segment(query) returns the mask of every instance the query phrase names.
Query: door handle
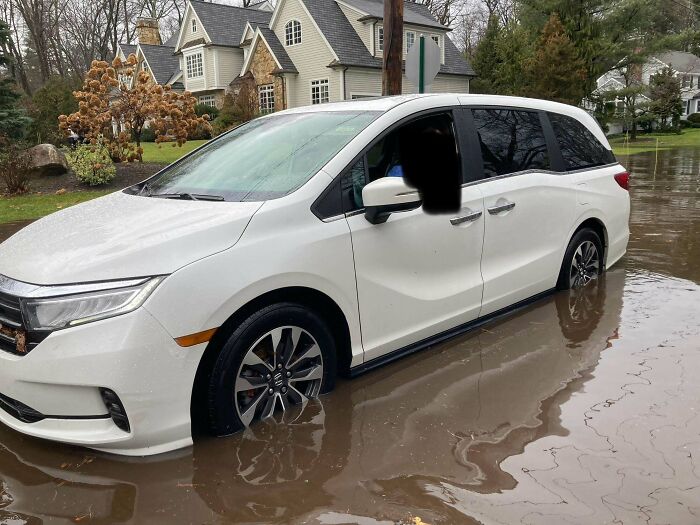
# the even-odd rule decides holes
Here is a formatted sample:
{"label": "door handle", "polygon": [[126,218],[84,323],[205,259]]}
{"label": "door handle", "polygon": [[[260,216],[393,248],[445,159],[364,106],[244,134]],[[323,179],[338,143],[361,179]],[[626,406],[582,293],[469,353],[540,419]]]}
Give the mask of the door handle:
{"label": "door handle", "polygon": [[450,221],[451,224],[456,226],[468,222],[472,222],[478,219],[482,215],[482,211],[477,211],[473,212],[470,210],[464,210],[468,212],[467,214],[462,216],[451,218]]}
{"label": "door handle", "polygon": [[511,210],[515,207],[515,203],[513,202],[508,202],[508,203],[501,205],[495,206],[488,208],[488,212],[492,215],[496,215],[496,214]]}

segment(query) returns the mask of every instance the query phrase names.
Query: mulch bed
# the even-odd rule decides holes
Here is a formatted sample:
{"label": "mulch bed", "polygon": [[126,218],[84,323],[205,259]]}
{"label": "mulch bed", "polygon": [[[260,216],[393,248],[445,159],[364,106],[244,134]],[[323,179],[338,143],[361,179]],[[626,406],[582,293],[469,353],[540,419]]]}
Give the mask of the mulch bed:
{"label": "mulch bed", "polygon": [[68,192],[112,190],[118,190],[130,186],[143,180],[151,176],[164,167],[164,165],[152,163],[116,163],[116,176],[109,184],[97,186],[91,186],[79,182],[72,172],[57,176],[35,176],[30,179],[30,193],[55,193],[60,190],[64,190]]}

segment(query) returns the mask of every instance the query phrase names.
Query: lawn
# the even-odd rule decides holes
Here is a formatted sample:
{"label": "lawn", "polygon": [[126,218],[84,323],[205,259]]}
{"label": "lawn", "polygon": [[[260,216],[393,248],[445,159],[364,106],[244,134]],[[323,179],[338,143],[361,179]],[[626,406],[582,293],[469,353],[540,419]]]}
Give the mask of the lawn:
{"label": "lawn", "polygon": [[34,194],[24,195],[8,198],[0,197],[0,223],[37,219],[55,211],[110,193],[110,191],[82,191],[80,192],[71,192],[60,195],[52,194]]}
{"label": "lawn", "polygon": [[164,143],[160,144],[152,143],[142,143],[143,151],[143,161],[152,163],[169,164],[177,160],[182,156],[188,153],[194,149],[207,142],[206,140],[194,140],[186,142],[182,147],[173,146],[174,143]]}
{"label": "lawn", "polygon": [[655,133],[639,135],[637,140],[633,142],[629,141],[625,136],[616,136],[609,139],[611,145],[616,155],[630,155],[641,153],[654,151],[658,148],[660,150],[682,147],[700,147],[700,128],[693,128],[689,129],[684,129],[680,135],[676,134]]}

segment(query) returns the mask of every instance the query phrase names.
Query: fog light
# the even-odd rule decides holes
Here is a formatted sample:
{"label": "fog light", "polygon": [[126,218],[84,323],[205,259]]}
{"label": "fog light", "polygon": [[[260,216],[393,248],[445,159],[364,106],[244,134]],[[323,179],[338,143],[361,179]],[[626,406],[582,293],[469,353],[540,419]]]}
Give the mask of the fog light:
{"label": "fog light", "polygon": [[116,393],[110,389],[104,388],[100,388],[101,396],[111,418],[117,427],[125,432],[130,432],[130,424],[123,405]]}

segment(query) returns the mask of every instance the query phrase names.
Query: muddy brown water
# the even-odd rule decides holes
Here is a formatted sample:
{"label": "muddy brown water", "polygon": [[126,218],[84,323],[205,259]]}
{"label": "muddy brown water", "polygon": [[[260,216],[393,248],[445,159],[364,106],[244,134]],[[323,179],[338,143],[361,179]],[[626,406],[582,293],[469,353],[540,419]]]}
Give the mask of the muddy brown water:
{"label": "muddy brown water", "polygon": [[126,459],[32,439],[0,427],[0,524],[59,523],[260,523],[379,524],[408,523],[419,516],[424,523],[700,523],[700,383],[696,380],[700,360],[700,148],[638,155],[621,159],[632,173],[632,235],[627,256],[596,285],[578,295],[559,293],[470,334],[339,385],[335,392],[278,422],[258,423],[246,432],[224,439],[200,439],[193,448],[153,458]]}

